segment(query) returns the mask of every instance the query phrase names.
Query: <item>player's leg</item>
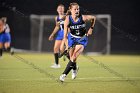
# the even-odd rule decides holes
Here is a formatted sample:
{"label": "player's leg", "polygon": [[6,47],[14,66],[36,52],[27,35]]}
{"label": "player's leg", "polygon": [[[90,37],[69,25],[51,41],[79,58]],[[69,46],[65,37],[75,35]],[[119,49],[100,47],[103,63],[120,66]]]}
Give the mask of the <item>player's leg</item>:
{"label": "player's leg", "polygon": [[[86,36],[84,39],[79,42],[80,45],[75,46],[79,48],[76,48],[77,50],[75,50],[71,58],[71,60],[75,60],[75,62],[78,57],[83,51],[85,46],[87,45],[88,39]],[[78,68],[77,64],[73,67],[72,72],[72,79],[75,79],[77,75],[77,73],[79,69],[79,66]],[[77,40],[79,40],[78,38]],[[79,49],[80,50],[78,50],[78,49]]]}
{"label": "player's leg", "polygon": [[2,57],[2,52],[3,54],[2,47],[3,49],[3,44],[4,43],[0,42],[0,57]]}
{"label": "player's leg", "polygon": [[[66,74],[67,75],[70,71],[76,64],[73,60],[71,60],[69,61],[63,73],[64,74]],[[70,57],[71,55],[70,59],[71,59],[72,56],[75,50],[76,49],[71,49],[70,52]]]}
{"label": "player's leg", "polygon": [[60,77],[60,80],[63,81],[64,81],[64,80],[67,75],[71,70],[72,68],[73,70],[73,68],[76,64],[76,60],[79,55],[81,54],[84,49],[84,46],[82,45],[76,45],[76,47],[72,50],[71,51],[70,56],[70,60],[65,69],[63,73]]}
{"label": "player's leg", "polygon": [[[83,52],[84,48],[84,46],[82,45],[78,45],[75,47],[75,51],[74,51],[72,56],[71,59],[72,61],[73,59],[75,63],[76,63],[76,59],[77,59],[79,55]],[[75,64],[73,68],[72,71],[72,79],[75,79],[77,75],[79,68],[77,65],[77,64]]]}
{"label": "player's leg", "polygon": [[4,47],[6,51],[11,53],[12,55],[11,48],[11,37],[10,33],[5,33],[4,36],[4,40],[5,44],[4,42]]}
{"label": "player's leg", "polygon": [[65,49],[65,43],[63,39],[60,46],[60,53],[63,53]]}
{"label": "player's leg", "polygon": [[73,53],[70,59],[73,61],[77,61],[76,60],[81,53],[83,52],[84,48],[84,46],[82,45],[76,45]]}
{"label": "player's leg", "polygon": [[50,67],[55,68],[60,68],[59,61],[59,51],[61,44],[62,40],[55,40],[54,49],[54,54],[55,64],[52,66]]}
{"label": "player's leg", "polygon": [[[60,77],[59,79],[61,79],[59,80],[63,82],[66,76],[70,71],[72,68],[74,64],[73,61],[72,63],[70,59],[64,71]],[[68,46],[71,47],[74,43],[74,41],[71,37],[70,35],[68,38]],[[74,51],[74,48],[73,48],[69,51],[70,57],[71,57]]]}
{"label": "player's leg", "polygon": [[10,46],[10,42],[6,42],[5,44],[4,42],[4,47],[6,50],[6,51],[10,52],[10,48],[11,50]]}
{"label": "player's leg", "polygon": [[3,34],[0,34],[0,57],[2,57],[3,51]]}
{"label": "player's leg", "polygon": [[[60,77],[59,79],[61,79],[59,80],[63,82],[66,76],[70,71],[72,68],[74,64],[73,61],[72,63],[70,59],[64,71]],[[69,51],[70,55],[71,57],[74,51],[74,49],[72,49]]]}
{"label": "player's leg", "polygon": [[54,48],[54,52],[55,62],[57,64],[59,64],[59,56],[58,58],[59,54],[59,50],[62,42],[62,40],[55,40]]}
{"label": "player's leg", "polygon": [[[69,53],[70,58],[71,60],[75,49],[75,48],[74,48],[70,50]],[[75,64],[73,68],[71,69],[76,70],[77,68],[77,64],[75,59]]]}

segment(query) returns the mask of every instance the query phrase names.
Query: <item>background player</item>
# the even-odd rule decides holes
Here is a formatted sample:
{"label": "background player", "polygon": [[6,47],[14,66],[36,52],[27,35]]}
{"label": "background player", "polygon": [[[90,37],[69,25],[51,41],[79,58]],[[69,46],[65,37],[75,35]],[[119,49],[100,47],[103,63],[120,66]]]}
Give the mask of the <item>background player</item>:
{"label": "background player", "polygon": [[53,40],[55,33],[56,35],[54,47],[54,55],[55,63],[50,67],[55,68],[60,68],[59,59],[59,51],[62,52],[64,51],[64,43],[63,39],[64,33],[63,29],[64,27],[64,19],[61,19],[65,16],[64,13],[64,5],[60,4],[60,6],[59,4],[57,8],[58,16],[56,17],[55,18],[56,25],[53,31],[49,37],[49,40]]}
{"label": "background player", "polygon": [[76,3],[71,3],[69,7],[70,11],[71,11],[71,15],[66,16],[66,18],[64,24],[64,41],[67,42],[68,29],[70,29],[70,33],[68,37],[68,43],[67,48],[72,46],[74,44],[78,42],[78,44],[73,48],[69,51],[70,59],[70,60],[65,69],[63,73],[60,77],[60,81],[64,81],[64,80],[67,75],[71,70],[72,69],[73,69],[72,72],[72,79],[75,79],[77,74],[77,71],[76,60],[81,53],[83,52],[84,48],[87,44],[87,37],[86,37],[82,40],[79,42],[77,41],[80,40],[86,33],[86,21],[91,21],[91,26],[88,31],[87,34],[87,36],[92,34],[92,32],[95,22],[95,16],[89,15],[82,15],[78,12],[80,11],[79,9],[79,5]]}
{"label": "background player", "polygon": [[11,36],[10,35],[10,29],[7,23],[6,24],[7,18],[6,17],[2,17],[1,19],[0,17],[0,56],[2,56],[3,47],[4,45],[4,47],[7,51],[11,51],[10,50]]}

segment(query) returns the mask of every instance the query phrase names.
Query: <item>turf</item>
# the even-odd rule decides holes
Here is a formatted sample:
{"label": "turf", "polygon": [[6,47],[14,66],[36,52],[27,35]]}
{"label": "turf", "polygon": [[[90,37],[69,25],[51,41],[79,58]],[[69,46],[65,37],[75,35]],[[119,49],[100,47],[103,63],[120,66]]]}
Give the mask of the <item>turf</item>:
{"label": "turf", "polygon": [[27,54],[15,54],[17,55],[23,58],[24,59],[18,59],[14,56],[12,56],[8,54],[4,54],[2,58],[0,60],[0,93],[140,93],[140,56],[121,55],[91,56],[85,56],[81,55],[77,61],[80,68],[78,74],[77,78],[75,80],[71,80],[71,73],[68,75],[64,83],[59,82],[58,79],[61,74],[63,71],[66,65],[68,60],[67,61],[63,61],[63,59],[60,59],[61,63],[61,68],[59,69],[54,69],[50,68],[53,62],[53,55],[51,54],[35,54],[29,53]]}

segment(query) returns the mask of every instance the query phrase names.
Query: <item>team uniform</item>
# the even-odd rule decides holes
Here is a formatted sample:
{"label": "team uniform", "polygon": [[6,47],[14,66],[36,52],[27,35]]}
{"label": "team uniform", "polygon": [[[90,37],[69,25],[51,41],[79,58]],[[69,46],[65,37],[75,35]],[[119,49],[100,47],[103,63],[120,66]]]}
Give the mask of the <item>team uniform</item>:
{"label": "team uniform", "polygon": [[80,40],[86,33],[86,25],[82,18],[82,15],[80,15],[78,21],[76,22],[74,22],[70,14],[69,19],[69,23],[70,33],[68,35],[68,46],[70,47],[76,43],[78,42],[78,44],[80,44],[84,46],[85,48],[87,46],[88,38],[86,37],[81,40]]}
{"label": "team uniform", "polygon": [[63,40],[64,32],[64,20],[60,19],[58,15],[57,20],[57,22],[60,22],[60,28],[58,32],[57,33],[55,40]]}
{"label": "team uniform", "polygon": [[[87,46],[88,38],[86,37],[83,38],[83,37],[86,33],[86,25],[84,21],[83,20],[82,15],[80,15],[77,22],[73,22],[75,21],[73,20],[71,15],[69,15],[69,23],[68,27],[70,28],[70,32],[68,34],[68,46],[71,47],[76,44],[79,44],[84,46],[85,47]],[[61,81],[63,82],[65,78],[72,68],[72,79],[75,79],[79,68],[76,63],[76,62],[73,61],[72,63],[71,59],[68,64],[67,65],[67,66],[64,71],[60,77],[60,81]]]}
{"label": "team uniform", "polygon": [[[59,16],[58,15],[56,21],[60,23],[60,25],[59,23],[60,28],[57,32],[56,35],[55,40],[63,40],[64,34],[64,20],[62,18],[61,20]],[[55,63],[55,64],[50,67],[54,68],[60,68],[59,61],[59,53],[54,53]],[[65,56],[64,59],[65,61]]]}
{"label": "team uniform", "polygon": [[6,24],[4,28],[4,31],[0,33],[0,43],[4,43],[8,42],[11,43],[11,41],[10,30],[8,24]]}
{"label": "team uniform", "polygon": [[[10,29],[7,23],[4,27],[3,31],[1,32],[0,33],[0,43],[4,44],[7,43],[11,43]],[[2,57],[2,51],[3,51],[1,47],[0,49],[0,57]],[[9,48],[5,49],[9,51],[11,49]]]}

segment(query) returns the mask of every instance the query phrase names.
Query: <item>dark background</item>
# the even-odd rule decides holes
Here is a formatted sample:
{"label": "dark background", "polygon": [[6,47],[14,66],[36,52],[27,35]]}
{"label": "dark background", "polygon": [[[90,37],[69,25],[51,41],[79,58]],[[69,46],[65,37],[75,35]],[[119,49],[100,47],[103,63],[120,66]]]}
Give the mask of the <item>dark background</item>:
{"label": "dark background", "polygon": [[8,24],[10,25],[12,37],[12,45],[16,47],[16,48],[29,49],[30,47],[30,24],[29,15],[31,14],[48,15],[57,14],[56,9],[57,5],[61,3],[65,5],[66,9],[72,1],[77,2],[81,7],[81,11],[83,11],[83,13],[100,14],[110,14],[112,18],[112,22],[111,39],[111,53],[123,53],[136,54],[140,54],[140,43],[139,18],[140,15],[139,12],[138,2],[134,0],[0,0],[0,16],[7,16],[8,18]]}

